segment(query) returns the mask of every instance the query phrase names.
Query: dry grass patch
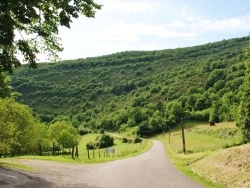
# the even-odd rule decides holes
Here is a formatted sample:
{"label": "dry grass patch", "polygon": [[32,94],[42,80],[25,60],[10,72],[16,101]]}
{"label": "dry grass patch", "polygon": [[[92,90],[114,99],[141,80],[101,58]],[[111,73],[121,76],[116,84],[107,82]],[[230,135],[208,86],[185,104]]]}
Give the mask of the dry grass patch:
{"label": "dry grass patch", "polygon": [[250,187],[250,144],[246,144],[248,145],[244,145],[232,148],[222,150],[211,155],[191,165],[192,170],[200,175],[204,176],[204,177],[208,178],[214,182],[222,184],[230,188],[245,188]]}

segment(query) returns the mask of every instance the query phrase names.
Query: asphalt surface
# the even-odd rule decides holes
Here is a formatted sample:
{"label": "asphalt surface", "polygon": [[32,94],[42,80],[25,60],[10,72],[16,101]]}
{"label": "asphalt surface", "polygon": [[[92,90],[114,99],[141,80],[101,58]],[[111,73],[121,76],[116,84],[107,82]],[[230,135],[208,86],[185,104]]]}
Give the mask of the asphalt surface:
{"label": "asphalt surface", "polygon": [[27,160],[22,160],[18,162],[38,169],[36,173],[12,171],[9,169],[0,169],[0,187],[61,187],[84,188],[202,188],[203,186],[193,181],[175,169],[167,157],[162,143],[158,141],[153,141],[153,147],[147,152],[139,156],[105,163],[99,164],[93,164],[81,165],[60,163],[47,161]]}

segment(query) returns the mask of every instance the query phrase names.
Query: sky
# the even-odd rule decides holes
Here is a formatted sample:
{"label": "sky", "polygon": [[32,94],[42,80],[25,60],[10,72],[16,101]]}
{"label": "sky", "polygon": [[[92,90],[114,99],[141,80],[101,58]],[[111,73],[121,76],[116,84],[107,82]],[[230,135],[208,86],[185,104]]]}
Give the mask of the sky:
{"label": "sky", "polygon": [[62,53],[59,53],[60,58],[64,60],[100,56],[125,51],[146,51],[168,49],[200,45],[221,40],[248,36],[250,32],[250,0],[93,0],[97,3],[103,5],[102,9],[96,12],[95,18],[87,18],[83,16],[77,19],[74,19],[70,29],[61,27],[59,33],[64,50]]}

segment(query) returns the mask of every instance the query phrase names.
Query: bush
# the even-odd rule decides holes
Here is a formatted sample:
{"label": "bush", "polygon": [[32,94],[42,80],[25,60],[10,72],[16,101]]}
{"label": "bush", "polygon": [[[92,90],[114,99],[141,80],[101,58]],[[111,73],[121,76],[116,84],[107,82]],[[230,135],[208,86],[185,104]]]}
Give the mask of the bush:
{"label": "bush", "polygon": [[98,139],[95,140],[97,140],[99,147],[100,148],[104,148],[109,147],[114,145],[114,138],[108,135],[103,134],[100,138],[100,136],[96,138]]}
{"label": "bush", "polygon": [[94,142],[88,142],[86,145],[87,150],[93,150],[97,148],[97,144]]}
{"label": "bush", "polygon": [[206,110],[198,111],[193,111],[191,114],[190,118],[191,120],[202,121],[207,121],[205,122],[209,121],[210,109],[204,109]]}
{"label": "bush", "polygon": [[104,132],[104,129],[100,129],[99,132],[100,134],[104,134],[105,130]]}
{"label": "bush", "polygon": [[134,140],[134,143],[141,143],[142,141],[142,139],[138,137],[137,136]]}
{"label": "bush", "polygon": [[83,127],[79,127],[78,130],[78,131],[80,135],[84,135],[89,133],[89,130]]}
{"label": "bush", "polygon": [[122,143],[128,143],[128,139],[126,138],[122,138]]}
{"label": "bush", "polygon": [[122,138],[122,143],[132,143],[134,141],[132,139],[124,138]]}

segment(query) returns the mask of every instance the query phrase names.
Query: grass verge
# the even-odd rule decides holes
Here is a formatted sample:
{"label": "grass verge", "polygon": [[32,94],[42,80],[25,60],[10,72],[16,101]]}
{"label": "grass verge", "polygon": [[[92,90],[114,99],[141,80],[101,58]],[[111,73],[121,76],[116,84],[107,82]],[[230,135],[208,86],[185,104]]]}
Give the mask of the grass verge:
{"label": "grass verge", "polygon": [[204,161],[208,155],[209,156],[225,148],[231,147],[236,145],[240,145],[242,137],[239,129],[235,125],[234,123],[219,123],[214,126],[210,126],[206,123],[194,122],[184,122],[185,133],[186,149],[186,154],[184,154],[183,149],[183,144],[182,137],[181,126],[176,127],[169,133],[162,134],[156,137],[164,143],[168,155],[172,162],[174,166],[188,176],[198,182],[208,187],[212,187],[221,188],[225,187],[224,183],[220,181],[215,181],[207,176],[205,176],[194,169],[193,163],[194,164],[203,159]]}
{"label": "grass verge", "polygon": [[[122,143],[122,139],[119,137],[115,137],[114,144],[115,142],[115,145],[111,147],[115,149],[115,153],[108,156],[104,157],[104,149],[96,150],[92,151],[91,149],[90,152],[90,160],[88,157],[88,153],[86,147],[86,143],[95,141],[96,137],[101,134],[95,133],[90,133],[92,134],[87,134],[81,137],[81,140],[79,144],[79,158],[72,158],[71,155],[46,156],[22,156],[10,158],[8,158],[8,161],[11,161],[11,159],[25,159],[44,160],[60,162],[69,163],[98,163],[111,161],[135,156],[143,153],[151,148],[152,144],[153,143],[149,140],[145,139],[140,143],[135,144],[133,143]],[[1,161],[3,162],[7,160],[3,158],[4,159],[0,159],[0,163]]]}
{"label": "grass verge", "polygon": [[27,171],[34,172],[35,172],[35,169],[32,168],[25,165],[12,163],[13,162],[6,162],[0,161],[0,167],[5,167],[14,168]]}

